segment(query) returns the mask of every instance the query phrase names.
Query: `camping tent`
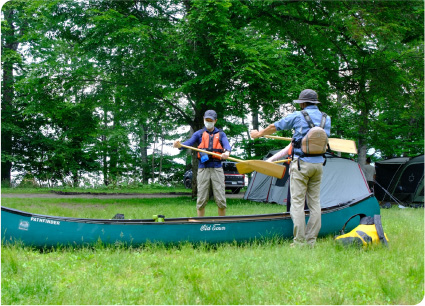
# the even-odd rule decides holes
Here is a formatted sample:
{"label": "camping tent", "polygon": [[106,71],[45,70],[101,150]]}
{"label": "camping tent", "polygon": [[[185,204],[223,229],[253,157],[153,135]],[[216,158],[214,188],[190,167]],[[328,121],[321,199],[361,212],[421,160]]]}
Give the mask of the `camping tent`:
{"label": "camping tent", "polygon": [[[365,177],[358,163],[347,159],[338,157],[327,153],[326,156],[327,160],[326,164],[323,168],[323,174],[321,188],[321,207],[327,207],[343,203],[370,193]],[[244,195],[244,199],[261,202],[267,202],[281,204],[285,204],[287,195],[288,185],[288,170],[283,179],[278,179],[258,173],[254,172],[249,183],[247,190]],[[277,151],[272,151],[266,157],[270,156]]]}
{"label": "camping tent", "polygon": [[[420,155],[411,159],[402,166],[396,174],[389,188],[389,192],[396,198],[401,201],[408,203],[418,203],[423,205],[424,201],[424,155]],[[383,198],[388,200],[388,197]]]}
{"label": "camping tent", "polygon": [[[256,172],[253,172],[246,193],[245,191],[244,199],[248,199],[253,201],[262,202],[266,202],[282,204],[286,203],[287,193],[289,174],[289,168],[286,163],[281,165],[287,166],[284,177],[280,179]],[[268,153],[264,158],[264,160],[270,157],[281,150],[273,150]]]}
{"label": "camping tent", "polygon": [[398,170],[408,161],[409,161],[409,157],[396,157],[398,158],[393,158],[376,162],[375,161],[376,177],[375,181],[378,183],[374,186],[375,196],[379,201],[382,201],[386,195],[385,190],[388,190]]}

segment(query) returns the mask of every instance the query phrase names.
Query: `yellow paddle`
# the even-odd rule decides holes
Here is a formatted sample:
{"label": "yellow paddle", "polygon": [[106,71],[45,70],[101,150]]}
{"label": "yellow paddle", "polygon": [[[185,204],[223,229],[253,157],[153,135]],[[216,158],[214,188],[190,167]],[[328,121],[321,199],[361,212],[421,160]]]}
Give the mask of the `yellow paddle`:
{"label": "yellow paddle", "polygon": [[[286,169],[284,166],[268,162],[261,160],[249,160],[245,161],[231,157],[229,157],[226,159],[237,162],[236,167],[240,174],[250,173],[256,171],[260,173],[278,178],[282,178],[284,176]],[[200,152],[219,157],[221,157],[221,154],[211,152],[189,146],[181,144],[181,146],[190,149]]]}
{"label": "yellow paddle", "polygon": [[287,158],[289,159],[286,159],[274,161],[271,163],[282,163],[286,162],[291,161],[291,158]]}
{"label": "yellow paddle", "polygon": [[[352,140],[341,139],[335,138],[328,138],[329,142],[330,149],[334,151],[348,153],[357,154],[357,152],[356,143]],[[268,136],[263,136],[270,139],[285,140],[290,141],[293,139],[288,137],[273,136],[267,135]]]}

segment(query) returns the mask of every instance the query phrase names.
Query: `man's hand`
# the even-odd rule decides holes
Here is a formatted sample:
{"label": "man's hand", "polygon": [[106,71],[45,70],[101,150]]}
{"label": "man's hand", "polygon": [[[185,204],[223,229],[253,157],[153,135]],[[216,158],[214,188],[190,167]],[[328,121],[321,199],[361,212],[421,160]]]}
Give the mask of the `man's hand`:
{"label": "man's hand", "polygon": [[250,135],[252,139],[255,139],[264,136],[272,134],[276,132],[277,130],[274,124],[270,124],[267,128],[263,129],[260,133],[258,130],[251,130]]}
{"label": "man's hand", "polygon": [[181,144],[179,140],[178,140],[174,142],[173,147],[177,148],[181,148]]}
{"label": "man's hand", "polygon": [[250,134],[251,138],[255,139],[260,137],[260,132],[257,130],[251,130]]}
{"label": "man's hand", "polygon": [[221,155],[221,159],[223,160],[227,160],[225,159],[229,158],[230,153],[231,152],[227,151],[225,152]]}

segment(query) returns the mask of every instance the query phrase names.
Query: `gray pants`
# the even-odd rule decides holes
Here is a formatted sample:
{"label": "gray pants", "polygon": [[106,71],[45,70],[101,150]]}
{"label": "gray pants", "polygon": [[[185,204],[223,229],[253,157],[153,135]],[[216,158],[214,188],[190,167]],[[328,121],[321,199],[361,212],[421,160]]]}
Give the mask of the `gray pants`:
{"label": "gray pants", "polygon": [[[322,163],[308,163],[300,160],[300,170],[298,170],[298,161],[296,160],[291,162],[290,169],[290,181],[291,201],[290,214],[294,224],[294,243],[298,243],[303,244],[305,241],[311,245],[315,244],[316,239],[321,227],[320,188],[323,170],[323,166]],[[308,222],[306,227],[304,207],[306,197],[310,213]]]}
{"label": "gray pants", "polygon": [[209,193],[210,187],[211,185],[216,203],[219,208],[226,208],[225,185],[225,179],[224,172],[222,168],[199,168],[197,178],[197,210],[204,208],[206,206],[209,199]]}

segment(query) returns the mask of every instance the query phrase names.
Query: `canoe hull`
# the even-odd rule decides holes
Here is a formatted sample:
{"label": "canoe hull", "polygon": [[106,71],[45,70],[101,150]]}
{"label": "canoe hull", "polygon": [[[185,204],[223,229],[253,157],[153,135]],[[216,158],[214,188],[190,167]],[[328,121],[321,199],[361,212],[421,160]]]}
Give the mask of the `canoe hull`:
{"label": "canoe hull", "polygon": [[[2,207],[1,218],[1,233],[2,243],[14,243],[19,241],[25,245],[39,247],[50,247],[71,245],[76,246],[92,245],[97,243],[110,244],[139,245],[150,243],[174,244],[184,242],[198,243],[200,242],[213,243],[250,241],[254,240],[276,238],[291,238],[293,234],[293,224],[289,213],[247,216],[238,216],[166,219],[165,222],[153,222],[153,220],[122,220],[66,218],[33,214]],[[368,196],[333,208],[322,209],[322,226],[318,236],[324,236],[338,233],[348,218],[357,213],[368,215],[380,214],[379,204],[373,196]],[[351,220],[346,229],[350,230],[358,225],[360,217],[356,217]]]}

